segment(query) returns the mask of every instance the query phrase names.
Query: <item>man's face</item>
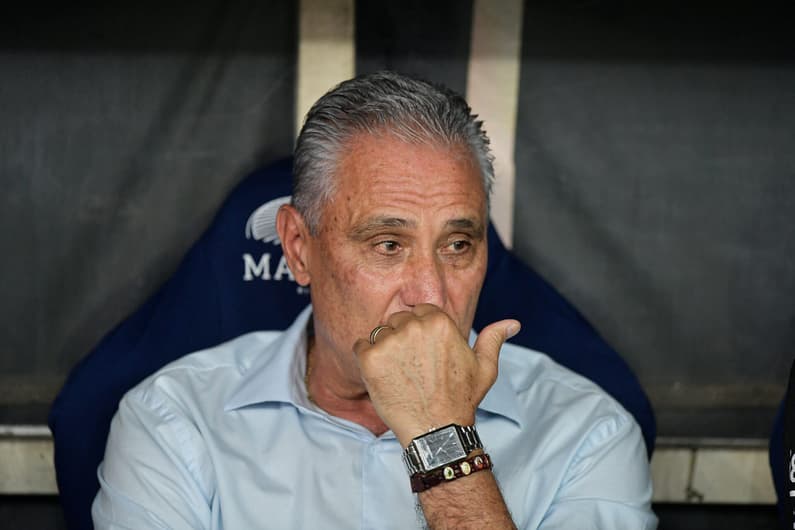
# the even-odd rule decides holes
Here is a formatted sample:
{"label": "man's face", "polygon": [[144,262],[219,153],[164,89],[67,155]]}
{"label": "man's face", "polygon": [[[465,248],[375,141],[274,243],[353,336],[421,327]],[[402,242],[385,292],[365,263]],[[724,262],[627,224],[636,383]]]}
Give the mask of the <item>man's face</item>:
{"label": "man's face", "polygon": [[351,346],[358,339],[367,337],[372,329],[395,312],[409,310],[417,304],[428,303],[438,306],[453,319],[463,336],[468,336],[486,269],[487,257],[487,203],[477,162],[466,148],[408,144],[391,136],[359,135],[351,141],[336,173],[336,190],[331,201],[324,206],[317,235],[308,239],[306,253],[315,325],[315,352],[333,353],[335,360],[352,381],[359,380]]}

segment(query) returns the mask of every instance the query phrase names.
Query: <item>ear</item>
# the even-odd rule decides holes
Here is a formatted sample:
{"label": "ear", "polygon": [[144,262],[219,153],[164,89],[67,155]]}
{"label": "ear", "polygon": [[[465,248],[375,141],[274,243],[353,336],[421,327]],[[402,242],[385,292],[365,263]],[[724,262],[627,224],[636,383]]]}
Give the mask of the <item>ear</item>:
{"label": "ear", "polygon": [[310,284],[311,276],[309,270],[309,245],[311,236],[302,216],[292,205],[286,204],[281,206],[277,213],[276,222],[276,228],[281,241],[283,252],[290,270],[299,285],[306,286]]}

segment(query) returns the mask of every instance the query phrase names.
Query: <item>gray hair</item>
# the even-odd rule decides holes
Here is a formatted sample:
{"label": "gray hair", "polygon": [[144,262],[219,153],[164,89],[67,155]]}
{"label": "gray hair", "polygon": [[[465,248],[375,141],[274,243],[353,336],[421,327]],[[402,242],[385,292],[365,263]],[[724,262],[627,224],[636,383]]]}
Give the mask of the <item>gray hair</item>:
{"label": "gray hair", "polygon": [[339,161],[351,137],[361,133],[376,134],[386,132],[409,144],[432,142],[445,145],[467,146],[479,164],[485,193],[488,201],[494,179],[493,156],[489,149],[489,140],[479,121],[462,96],[445,87],[391,72],[378,72],[345,81],[328,92],[315,103],[308,113],[296,143],[293,172],[293,204],[303,217],[313,235],[317,234],[323,203],[330,199],[335,190],[334,175]]}

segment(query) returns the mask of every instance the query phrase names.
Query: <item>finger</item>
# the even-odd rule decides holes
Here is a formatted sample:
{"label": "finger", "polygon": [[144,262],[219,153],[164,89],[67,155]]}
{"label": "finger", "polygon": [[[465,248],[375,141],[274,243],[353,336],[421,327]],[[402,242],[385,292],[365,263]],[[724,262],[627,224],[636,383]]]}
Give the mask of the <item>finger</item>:
{"label": "finger", "polygon": [[359,356],[366,350],[371,346],[368,339],[363,339],[359,338],[353,345],[353,350],[357,357]]}
{"label": "finger", "polygon": [[391,314],[386,321],[386,325],[390,326],[393,330],[399,327],[406,322],[417,317],[411,312],[405,311],[402,311]]}
{"label": "finger", "polygon": [[442,311],[441,308],[433,304],[424,303],[422,304],[418,304],[412,308],[412,313],[417,316],[420,317],[433,313]]}
{"label": "finger", "polygon": [[498,358],[500,349],[504,342],[514,336],[519,332],[521,325],[519,321],[512,319],[506,319],[490,324],[483,329],[478,336],[473,349],[480,360],[487,362],[493,366],[497,365]]}

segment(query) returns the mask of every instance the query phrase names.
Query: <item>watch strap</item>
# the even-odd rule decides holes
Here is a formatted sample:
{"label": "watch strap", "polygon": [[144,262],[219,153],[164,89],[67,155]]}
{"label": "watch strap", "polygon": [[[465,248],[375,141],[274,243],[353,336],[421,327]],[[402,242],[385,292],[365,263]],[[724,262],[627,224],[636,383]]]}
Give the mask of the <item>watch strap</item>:
{"label": "watch strap", "polygon": [[492,463],[488,454],[482,453],[461,460],[426,473],[415,473],[410,478],[412,492],[417,493],[421,492],[436,486],[444,482],[449,482],[479,471],[492,468]]}
{"label": "watch strap", "polygon": [[462,441],[465,452],[469,454],[478,449],[482,449],[483,447],[481,440],[475,427],[475,425],[465,426],[456,425],[460,437]]}
{"label": "watch strap", "polygon": [[412,441],[404,451],[402,457],[410,476],[420,472],[423,470],[423,465],[416,446],[413,441]]}

